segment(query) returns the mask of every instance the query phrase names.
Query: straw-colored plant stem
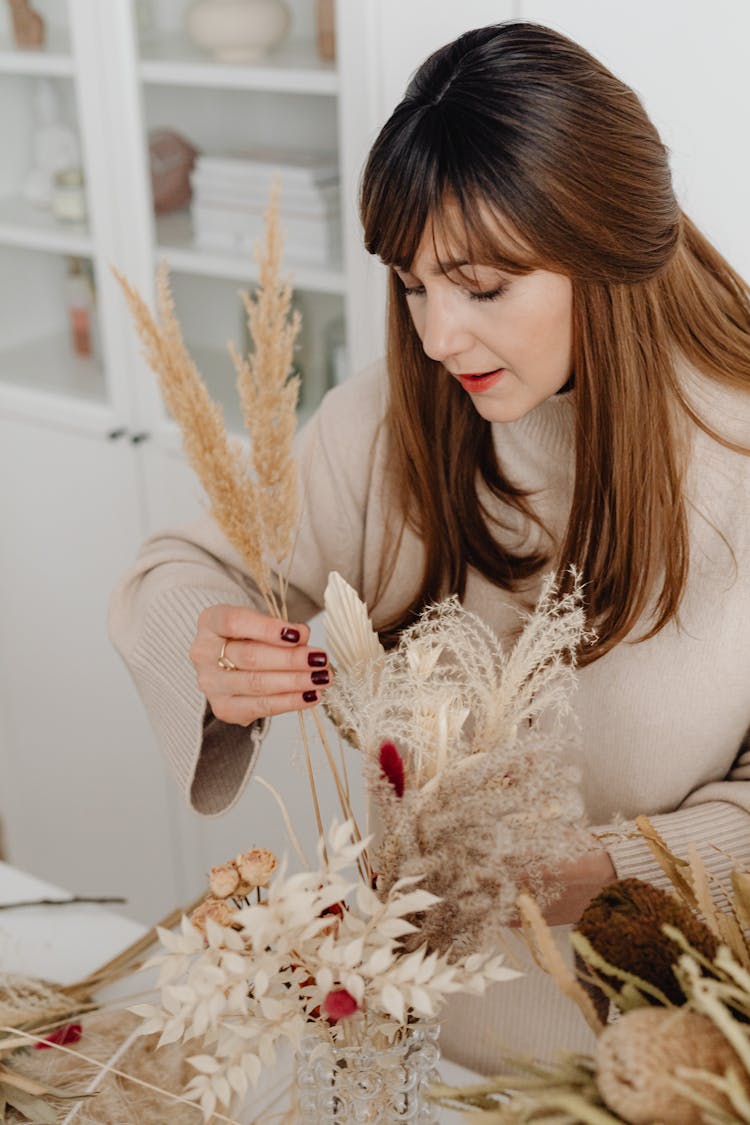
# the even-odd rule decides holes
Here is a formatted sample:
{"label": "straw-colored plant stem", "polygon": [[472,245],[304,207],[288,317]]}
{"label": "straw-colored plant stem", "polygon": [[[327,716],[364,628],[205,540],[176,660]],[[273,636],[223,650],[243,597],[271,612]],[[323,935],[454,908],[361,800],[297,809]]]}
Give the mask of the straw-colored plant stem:
{"label": "straw-colored plant stem", "polygon": [[551,933],[536,902],[528,894],[521,894],[518,899],[518,904],[522,922],[532,952],[539,965],[551,976],[563,993],[576,1003],[592,1031],[597,1035],[601,1032],[603,1025],[599,1018],[591,998],[576,978],[575,974],[568,968],[555,944]]}
{"label": "straw-colored plant stem", "polygon": [[169,284],[167,264],[163,261],[158,268],[156,286],[157,322],[142,297],[121,274],[115,271],[126,297],[149,364],[157,375],[163,399],[180,427],[187,459],[199,477],[209,498],[212,514],[243,558],[270,611],[277,615],[278,609],[273,591],[270,567],[263,549],[263,531],[259,508],[257,483],[246,471],[246,455],[240,442],[231,440],[226,431],[221,407],[211,399],[205,384],[184,343]]}
{"label": "straw-colored plant stem", "polygon": [[[278,215],[278,181],[273,189],[267,214],[265,244],[259,256],[259,281],[254,293],[240,292],[254,349],[246,359],[230,343],[230,351],[237,375],[237,386],[245,424],[251,440],[251,458],[258,486],[257,505],[266,551],[278,565],[289,559],[298,517],[297,474],[293,451],[300,377],[292,375],[294,351],[301,325],[300,313],[291,307],[292,290],[290,282],[281,278],[281,260],[283,244]],[[286,578],[282,578],[281,600],[285,611]]]}

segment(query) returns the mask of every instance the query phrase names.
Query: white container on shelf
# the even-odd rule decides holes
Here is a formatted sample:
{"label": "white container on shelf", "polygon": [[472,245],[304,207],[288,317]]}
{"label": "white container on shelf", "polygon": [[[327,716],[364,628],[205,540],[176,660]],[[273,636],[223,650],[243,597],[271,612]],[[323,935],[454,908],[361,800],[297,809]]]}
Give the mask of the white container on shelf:
{"label": "white container on shelf", "polygon": [[261,59],[285,40],[291,25],[291,15],[285,0],[198,0],[189,8],[186,19],[186,26],[189,36],[196,45],[209,51],[217,61],[230,63],[253,63]]}

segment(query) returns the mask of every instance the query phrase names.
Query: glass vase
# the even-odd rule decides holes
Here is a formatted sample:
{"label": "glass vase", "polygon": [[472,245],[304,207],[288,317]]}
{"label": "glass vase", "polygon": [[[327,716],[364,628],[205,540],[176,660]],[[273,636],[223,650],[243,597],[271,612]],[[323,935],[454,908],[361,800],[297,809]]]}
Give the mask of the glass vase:
{"label": "glass vase", "polygon": [[404,1122],[432,1125],[437,1122],[436,1106],[426,1099],[425,1092],[429,1083],[440,1079],[436,1068],[440,1057],[438,1042],[439,1028],[438,1024],[425,1022],[405,1029],[402,1039],[389,1046],[379,1047],[365,1036],[363,1041],[351,1046],[332,1044],[321,1035],[311,1034],[302,1040],[297,1058],[297,1092],[298,1120],[301,1125],[387,1125]]}

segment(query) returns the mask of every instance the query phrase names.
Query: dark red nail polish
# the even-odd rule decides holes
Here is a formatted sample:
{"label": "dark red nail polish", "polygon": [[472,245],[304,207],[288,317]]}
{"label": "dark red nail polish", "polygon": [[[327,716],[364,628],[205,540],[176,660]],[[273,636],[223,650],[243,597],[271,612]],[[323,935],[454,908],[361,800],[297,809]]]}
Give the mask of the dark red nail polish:
{"label": "dark red nail polish", "polygon": [[309,690],[304,692],[302,696],[303,700],[308,703],[316,702],[318,697],[317,692],[313,690]]}
{"label": "dark red nail polish", "polygon": [[324,667],[327,662],[327,655],[323,652],[312,652],[308,654],[308,664],[312,667]]}
{"label": "dark red nail polish", "polygon": [[327,684],[330,678],[327,670],[312,672],[311,679],[312,683],[318,685]]}
{"label": "dark red nail polish", "polygon": [[286,627],[280,632],[281,640],[287,642],[296,644],[300,639],[300,632],[296,629],[290,627]]}

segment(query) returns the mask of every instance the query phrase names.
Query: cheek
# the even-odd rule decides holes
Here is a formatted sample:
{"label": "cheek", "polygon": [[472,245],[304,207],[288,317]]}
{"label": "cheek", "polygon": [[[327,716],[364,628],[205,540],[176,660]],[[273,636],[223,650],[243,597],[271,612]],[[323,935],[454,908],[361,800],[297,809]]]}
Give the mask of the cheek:
{"label": "cheek", "polygon": [[540,361],[544,361],[556,367],[569,364],[572,347],[572,304],[569,287],[548,294],[546,299],[542,301],[537,309],[532,323],[527,324],[530,341],[536,341],[532,345]]}

